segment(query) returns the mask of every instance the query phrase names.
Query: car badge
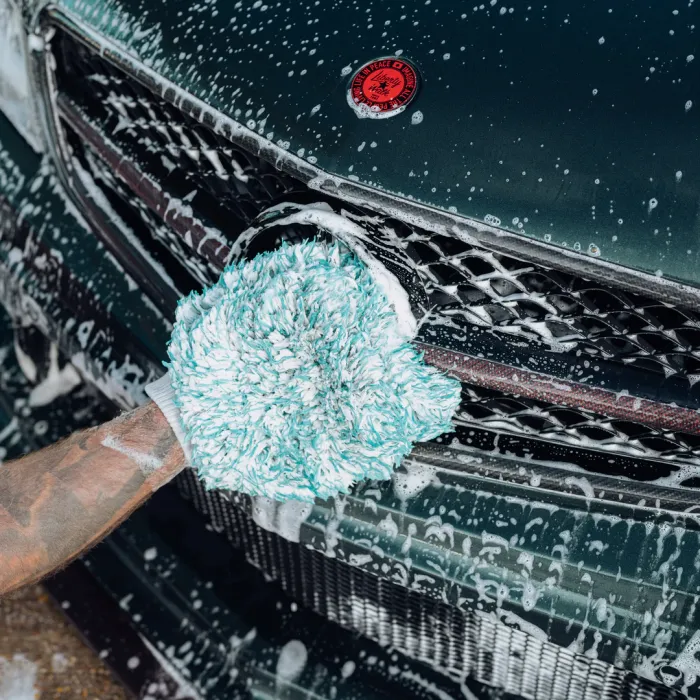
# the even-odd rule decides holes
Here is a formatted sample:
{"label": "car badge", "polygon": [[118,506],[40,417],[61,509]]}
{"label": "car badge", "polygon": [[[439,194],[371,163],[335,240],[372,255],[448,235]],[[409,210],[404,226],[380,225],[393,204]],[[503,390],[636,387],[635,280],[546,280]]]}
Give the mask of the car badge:
{"label": "car badge", "polygon": [[348,101],[360,117],[381,118],[393,116],[402,112],[415,96],[418,88],[418,73],[415,67],[406,60],[394,57],[380,59],[367,63],[358,70],[353,77],[348,95]]}

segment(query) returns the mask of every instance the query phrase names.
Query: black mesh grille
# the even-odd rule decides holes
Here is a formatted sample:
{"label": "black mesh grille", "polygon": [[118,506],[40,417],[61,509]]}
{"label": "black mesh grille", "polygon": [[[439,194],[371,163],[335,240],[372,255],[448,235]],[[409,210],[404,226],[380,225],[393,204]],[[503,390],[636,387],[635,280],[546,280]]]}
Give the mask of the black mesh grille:
{"label": "black mesh grille", "polygon": [[431,300],[443,314],[461,316],[476,326],[492,327],[557,346],[559,350],[573,350],[594,357],[613,359],[667,375],[691,376],[700,373],[700,313],[666,304],[652,298],[630,293],[483,249],[450,237],[438,235],[392,222],[392,226],[401,236],[405,250],[416,263],[428,290]]}
{"label": "black mesh grille", "polygon": [[[639,479],[655,479],[668,477],[680,464],[700,470],[700,436],[658,429],[636,422],[611,418],[578,408],[559,406],[519,396],[509,395],[479,387],[464,385],[461,405],[456,416],[457,437],[472,444],[479,441],[474,429],[497,435],[505,432],[513,434],[507,444],[501,444],[501,450],[547,459],[557,459],[607,474],[617,474]],[[479,445],[486,449],[495,449],[488,441]],[[679,474],[678,483],[691,483]],[[595,466],[595,452],[600,454],[599,465]]]}
{"label": "black mesh grille", "polygon": [[131,160],[145,173],[155,178],[165,190],[188,204],[203,219],[234,239],[261,211],[293,192],[305,190],[298,181],[282,173],[273,166],[238,147],[159,97],[88,48],[74,41],[65,34],[60,34],[55,41],[59,57],[57,78],[63,94],[67,95],[91,122],[98,125],[101,131]]}
{"label": "black mesh grille", "polygon": [[180,296],[215,279],[216,273],[205,259],[188,253],[185,242],[178,236],[112,172],[102,164],[97,155],[83,145],[76,134],[66,131],[67,142],[74,157],[73,168],[79,170],[82,183],[89,183],[93,193],[99,190],[104,197],[104,201],[109,208],[111,221],[129,241],[130,245],[138,250],[159,277]]}

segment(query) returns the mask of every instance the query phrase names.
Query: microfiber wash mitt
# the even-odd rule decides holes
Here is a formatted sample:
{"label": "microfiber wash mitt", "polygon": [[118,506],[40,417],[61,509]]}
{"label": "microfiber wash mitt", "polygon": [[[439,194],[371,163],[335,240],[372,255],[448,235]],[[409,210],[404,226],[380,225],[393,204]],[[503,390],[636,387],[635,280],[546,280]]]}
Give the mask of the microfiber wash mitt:
{"label": "microfiber wash mitt", "polygon": [[214,286],[180,301],[169,349],[169,374],[146,389],[172,424],[205,487],[231,489],[280,500],[309,501],[345,493],[355,482],[365,479],[388,479],[415,442],[427,440],[449,430],[460,396],[460,384],[424,363],[419,352],[412,346],[399,314],[388,298],[385,276],[375,274],[343,244],[315,240],[282,247],[228,267]]}

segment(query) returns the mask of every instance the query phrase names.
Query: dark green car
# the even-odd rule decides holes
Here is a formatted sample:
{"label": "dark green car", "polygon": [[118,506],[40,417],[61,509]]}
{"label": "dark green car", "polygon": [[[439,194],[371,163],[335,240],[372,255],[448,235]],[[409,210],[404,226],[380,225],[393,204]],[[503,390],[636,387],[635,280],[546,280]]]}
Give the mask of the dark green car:
{"label": "dark green car", "polygon": [[145,401],[144,386],[160,375],[177,299],[215,280],[226,263],[292,239],[334,236],[332,221],[355,226],[410,292],[426,360],[463,380],[463,399],[452,433],[418,447],[390,482],[359,483],[349,497],[318,503],[301,519],[284,506],[225,492],[206,492],[190,472],[158,495],[104,543],[49,582],[51,592],[103,657],[139,698],[369,698],[402,697],[649,698],[700,697],[700,139],[700,7],[697,3],[552,1],[360,0],[169,0],[0,0],[0,355],[0,455],[13,456]]}

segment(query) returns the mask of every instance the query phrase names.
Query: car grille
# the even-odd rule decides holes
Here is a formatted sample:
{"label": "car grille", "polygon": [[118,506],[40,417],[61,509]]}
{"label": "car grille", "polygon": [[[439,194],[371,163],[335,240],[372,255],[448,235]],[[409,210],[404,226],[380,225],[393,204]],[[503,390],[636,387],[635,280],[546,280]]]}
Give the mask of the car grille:
{"label": "car grille", "polygon": [[[89,185],[88,192],[99,190],[109,204],[112,223],[118,220],[117,243],[122,249],[126,230],[132,254],[144,258],[140,268],[149,279],[159,278],[166,309],[171,311],[178,297],[216,279],[239,235],[267,208],[282,201],[315,201],[321,198],[297,180],[231,142],[189,116],[67,33],[59,31],[53,42],[57,67],[58,109],[72,167]],[[615,373],[634,372],[629,384],[646,375],[666,389],[669,399],[690,407],[697,405],[695,378],[700,366],[700,313],[520,260],[448,236],[436,234],[384,217],[381,226],[391,230],[394,244],[413,261],[435,315],[475,337],[476,329],[484,330],[504,345],[528,345],[545,353],[574,358],[580,371],[601,366]],[[479,431],[471,442],[490,447],[506,432],[508,449],[516,454],[551,455],[551,443],[558,445],[557,459],[585,468],[650,480],[678,475],[675,481],[691,483],[700,467],[699,441],[696,436],[536,400],[466,385],[456,437],[466,429]],[[144,182],[155,182],[162,201],[144,195]],[[104,167],[105,160],[117,153],[117,163],[128,163],[131,170]],[[104,142],[100,144],[85,136],[96,131]]]}
{"label": "car grille", "polygon": [[[55,60],[55,108],[64,169],[100,237],[166,314],[171,314],[179,297],[214,280],[231,257],[238,237],[269,207],[284,202],[306,203],[324,201],[343,207],[225,137],[178,107],[175,95],[161,94],[59,26],[50,46]],[[400,254],[411,260],[431,306],[428,341],[439,345],[444,331],[476,356],[490,356],[484,348],[503,348],[548,362],[568,362],[576,376],[586,376],[594,384],[602,376],[652,386],[653,399],[697,409],[700,371],[700,312],[520,259],[488,248],[355,208],[353,212],[387,232]],[[529,697],[674,697],[673,691],[505,628],[449,604],[436,602],[377,576],[266,532],[224,494],[206,492],[190,474],[180,478],[181,491],[265,572],[322,615],[456,675],[470,672],[480,681]],[[458,443],[486,454],[520,458],[533,465],[563,464],[589,472],[693,486],[700,474],[700,436],[647,421],[636,421],[516,393],[463,382],[463,398],[453,434],[440,437],[436,443]],[[529,670],[554,665],[565,670],[548,680]],[[343,603],[354,595],[362,602],[359,615]]]}
{"label": "car grille", "polygon": [[435,296],[435,303],[462,315],[471,323],[537,340],[564,350],[573,350],[593,358],[603,358],[633,365],[668,376],[692,377],[700,372],[700,313],[671,306],[641,295],[628,293],[568,274],[540,267],[497,253],[467,245],[446,237],[413,230],[407,248],[418,264]]}
{"label": "car grille", "polygon": [[[63,108],[61,125],[67,138],[70,153],[102,190],[108,192],[116,210],[138,233],[146,255],[155,257],[160,261],[169,254],[188,266],[198,285],[216,278],[231,243],[265,208],[306,189],[296,180],[283,174],[267,162],[253,156],[174,107],[85,46],[62,33],[55,38],[59,108]],[[74,131],[78,123],[98,128],[113,151],[132,167],[128,173],[117,168],[122,182],[115,176],[108,182],[99,182],[104,177],[92,165],[98,149],[86,147],[82,133]],[[149,202],[177,233],[154,221],[153,210],[147,213],[143,201],[144,191],[138,188],[146,181],[156,183],[162,200]],[[189,286],[186,280],[179,279],[178,290]],[[198,259],[194,271],[187,259]]]}
{"label": "car grille", "polygon": [[[469,323],[538,341],[566,350],[637,366],[670,377],[681,376],[692,382],[700,372],[700,312],[539,266],[450,237],[431,233],[393,220],[386,222],[419,270],[434,305],[446,313],[462,314]],[[299,181],[240,148],[181,111],[87,47],[62,33],[55,41],[58,63],[59,94],[65,105],[98,128],[117,151],[167,191],[173,201],[185,202],[205,226],[211,225],[225,237],[224,246],[230,246],[255,217],[271,205],[288,200],[319,200]],[[222,259],[210,258],[217,270]]]}
{"label": "car grille", "polygon": [[700,435],[668,431],[631,421],[612,418],[581,409],[557,405],[464,384],[461,405],[456,416],[455,437],[460,441],[487,450],[529,456],[534,460],[553,461],[584,466],[590,471],[642,480],[694,486],[699,483],[695,473],[700,465]]}
{"label": "car grille", "polygon": [[397,649],[459,680],[467,676],[481,683],[498,688],[515,698],[586,700],[651,700],[683,697],[680,693],[606,663],[582,656],[513,628],[497,623],[487,615],[459,608],[360,569],[336,558],[330,558],[310,546],[301,546],[257,526],[241,506],[220,492],[207,492],[191,470],[180,477],[180,491],[201,512],[207,515],[218,532],[224,533],[236,548],[243,548],[249,560],[274,580],[278,580],[288,594],[324,617],[346,628],[355,630],[386,647]]}

